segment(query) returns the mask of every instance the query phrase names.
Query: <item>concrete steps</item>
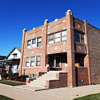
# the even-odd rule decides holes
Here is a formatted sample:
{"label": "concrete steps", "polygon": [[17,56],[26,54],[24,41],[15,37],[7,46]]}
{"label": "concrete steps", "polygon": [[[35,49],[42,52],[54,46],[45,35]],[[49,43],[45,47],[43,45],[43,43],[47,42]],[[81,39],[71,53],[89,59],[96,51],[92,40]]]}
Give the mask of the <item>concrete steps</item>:
{"label": "concrete steps", "polygon": [[46,88],[46,81],[52,80],[56,80],[57,79],[56,75],[58,75],[56,74],[60,72],[58,71],[50,71],[45,74],[41,76],[35,80],[30,82],[28,85],[31,86],[35,87]]}

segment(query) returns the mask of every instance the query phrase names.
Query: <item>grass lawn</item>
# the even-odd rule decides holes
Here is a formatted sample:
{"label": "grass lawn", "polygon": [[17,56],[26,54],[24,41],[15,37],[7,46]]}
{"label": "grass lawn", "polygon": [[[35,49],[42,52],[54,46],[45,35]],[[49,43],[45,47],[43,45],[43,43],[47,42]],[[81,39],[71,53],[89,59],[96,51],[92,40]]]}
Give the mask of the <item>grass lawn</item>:
{"label": "grass lawn", "polygon": [[0,100],[15,100],[2,95],[0,95]]}
{"label": "grass lawn", "polygon": [[74,99],[75,100],[100,100],[100,93],[96,93],[98,94],[93,94],[82,97]]}
{"label": "grass lawn", "polygon": [[23,83],[19,83],[8,81],[0,80],[0,83],[12,86],[25,85]]}

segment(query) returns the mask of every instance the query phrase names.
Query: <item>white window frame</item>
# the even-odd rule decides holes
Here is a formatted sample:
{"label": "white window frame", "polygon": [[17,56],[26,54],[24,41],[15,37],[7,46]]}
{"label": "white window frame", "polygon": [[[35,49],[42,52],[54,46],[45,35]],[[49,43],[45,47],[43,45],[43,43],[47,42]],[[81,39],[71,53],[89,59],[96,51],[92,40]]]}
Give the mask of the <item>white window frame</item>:
{"label": "white window frame", "polygon": [[[67,36],[67,30],[62,31],[61,34],[61,38],[62,42],[66,41],[67,40]],[[62,35],[63,32],[65,32],[66,34],[64,35]],[[65,38],[64,40],[62,39]]]}
{"label": "white window frame", "polygon": [[[32,48],[38,47],[37,46],[37,38],[35,38],[33,39],[32,40]],[[35,39],[35,45],[34,43],[33,45],[33,40]]]}
{"label": "white window frame", "polygon": [[[30,58],[31,57],[26,57],[25,60],[25,66],[27,67],[30,67]],[[28,58],[29,60],[29,65],[27,66],[27,60],[26,59]]]}
{"label": "white window frame", "polygon": [[[27,40],[27,49],[30,49],[31,48],[32,40]],[[30,45],[28,45],[28,41],[31,41]]]}
{"label": "white window frame", "polygon": [[[36,66],[40,66],[41,64],[41,56],[36,56]],[[37,57],[40,57],[40,61],[37,61]],[[40,65],[37,65],[37,62],[40,62]]]}
{"label": "white window frame", "polygon": [[[43,37],[39,37],[37,39],[37,47],[38,47],[41,47],[42,43],[42,38]],[[41,40],[41,42],[38,42],[38,39],[40,38]],[[41,43],[41,45],[39,46],[38,45],[38,43]]]}
{"label": "white window frame", "polygon": [[[36,65],[35,62],[35,56],[31,56],[30,59],[30,66],[33,67]],[[34,61],[32,61],[32,57],[34,57]],[[31,64],[34,63],[34,65]]]}

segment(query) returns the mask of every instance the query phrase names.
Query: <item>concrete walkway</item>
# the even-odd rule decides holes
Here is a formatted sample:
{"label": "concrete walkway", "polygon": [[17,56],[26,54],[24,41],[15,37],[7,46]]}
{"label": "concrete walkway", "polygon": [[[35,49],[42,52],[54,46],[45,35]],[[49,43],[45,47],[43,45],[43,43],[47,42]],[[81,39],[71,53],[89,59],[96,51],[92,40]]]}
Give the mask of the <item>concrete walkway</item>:
{"label": "concrete walkway", "polygon": [[9,86],[0,84],[0,94],[10,97],[16,100],[72,100],[74,98],[84,96],[89,94],[100,93],[100,85],[82,86],[83,87],[70,88],[68,87],[64,88],[52,89],[40,91],[34,91],[28,90],[21,88]]}

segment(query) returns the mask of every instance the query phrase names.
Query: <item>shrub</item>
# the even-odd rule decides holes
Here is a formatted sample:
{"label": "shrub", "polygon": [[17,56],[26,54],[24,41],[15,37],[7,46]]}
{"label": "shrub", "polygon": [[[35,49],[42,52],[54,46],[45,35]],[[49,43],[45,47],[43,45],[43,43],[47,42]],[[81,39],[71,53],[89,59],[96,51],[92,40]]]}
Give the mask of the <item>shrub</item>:
{"label": "shrub", "polygon": [[21,79],[24,83],[26,81],[26,77],[27,78],[29,77],[27,75],[23,75],[22,74]]}
{"label": "shrub", "polygon": [[2,72],[1,75],[2,79],[7,79],[9,75],[8,73]]}

